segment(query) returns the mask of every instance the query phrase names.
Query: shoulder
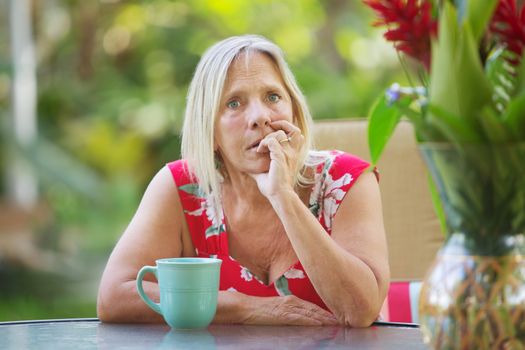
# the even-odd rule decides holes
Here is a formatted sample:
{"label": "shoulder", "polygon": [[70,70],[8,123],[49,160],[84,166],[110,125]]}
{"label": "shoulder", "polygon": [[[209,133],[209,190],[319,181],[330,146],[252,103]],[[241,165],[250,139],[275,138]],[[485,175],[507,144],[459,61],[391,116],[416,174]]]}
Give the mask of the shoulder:
{"label": "shoulder", "polygon": [[333,177],[340,177],[346,174],[350,174],[353,178],[357,178],[362,173],[370,167],[370,163],[355,155],[337,150],[330,150],[326,151],[317,151],[309,156],[319,159],[319,162],[317,166],[317,173],[329,174]]}
{"label": "shoulder", "polygon": [[199,197],[203,197],[203,193],[200,188],[197,178],[191,170],[186,160],[180,160],[174,161],[166,164],[166,168],[168,169],[171,174],[172,180],[175,184],[179,191],[182,191],[181,195],[185,193],[196,195]]}
{"label": "shoulder", "polygon": [[170,215],[175,219],[180,220],[182,213],[182,209],[177,188],[173,180],[172,175],[168,166],[163,166],[153,177],[149,183],[145,191],[135,216],[137,220],[146,220],[149,222],[172,222],[172,219],[168,218]]}
{"label": "shoulder", "polygon": [[172,178],[178,186],[186,184],[193,180],[193,175],[189,170],[188,165],[186,161],[181,159],[167,163],[165,168],[169,169]]}
{"label": "shoulder", "polygon": [[167,164],[160,169],[154,176],[151,180],[146,190],[146,193],[154,194],[156,198],[170,197],[177,192],[176,182],[174,182],[175,177],[173,174],[174,168],[170,165],[176,162]]}
{"label": "shoulder", "polygon": [[185,165],[185,162],[181,160],[177,160],[166,164],[156,173],[149,183],[146,190],[144,198],[147,199],[146,203],[153,203],[158,206],[162,203],[173,206],[180,206],[178,202],[180,201],[178,188],[187,184],[190,178],[190,176]]}
{"label": "shoulder", "polygon": [[181,202],[183,209],[192,208],[196,206],[200,206],[202,201],[207,199],[206,194],[202,190],[194,174],[190,169],[187,162],[184,160],[178,160],[166,164],[165,168],[171,179],[172,184],[177,196]]}
{"label": "shoulder", "polygon": [[333,154],[334,160],[333,166],[339,168],[356,169],[356,170],[360,169],[362,170],[368,168],[370,165],[370,163],[355,155],[341,151],[335,150],[333,151],[329,151]]}

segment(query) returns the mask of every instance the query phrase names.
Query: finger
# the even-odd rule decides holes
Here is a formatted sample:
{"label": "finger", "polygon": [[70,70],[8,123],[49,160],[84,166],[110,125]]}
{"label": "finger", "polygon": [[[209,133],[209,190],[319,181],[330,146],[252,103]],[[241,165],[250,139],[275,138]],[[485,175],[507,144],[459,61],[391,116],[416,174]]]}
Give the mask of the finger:
{"label": "finger", "polygon": [[315,307],[317,308],[311,308],[304,310],[307,317],[309,317],[316,320],[320,322],[324,325],[337,325],[338,321],[333,314],[319,307]]}
{"label": "finger", "polygon": [[297,143],[302,144],[304,138],[300,129],[296,126],[295,125],[283,120],[279,121],[276,121],[271,123],[272,128],[282,130],[286,133],[287,137],[291,144],[291,145],[295,146]]}
{"label": "finger", "polygon": [[284,143],[290,142],[291,138],[288,136],[287,138],[279,140],[279,143],[283,144]]}
{"label": "finger", "polygon": [[[332,314],[328,312],[325,313],[327,314],[322,313],[317,315],[319,320],[324,324],[322,325],[339,325],[339,322],[337,318]],[[325,311],[327,310],[322,310]]]}
{"label": "finger", "polygon": [[337,318],[330,312],[322,308],[315,304],[299,299],[297,304],[293,307],[297,308],[298,312],[303,312],[306,316],[317,320],[321,322],[325,325],[335,325],[339,324]]}
{"label": "finger", "polygon": [[283,149],[283,147],[275,138],[271,138],[265,143],[268,150],[270,154],[270,159],[278,161],[279,163],[286,164],[286,158],[285,153]]}
{"label": "finger", "polygon": [[280,142],[283,140],[285,140],[289,139],[289,135],[283,130],[277,130],[276,132],[272,133],[270,137],[276,137],[274,138]]}
{"label": "finger", "polygon": [[[273,171],[278,171],[279,175],[292,180],[292,176],[288,169],[289,167],[287,160],[287,157],[282,146],[280,144],[275,138],[271,138],[266,140],[259,145],[257,149],[257,152],[268,154],[274,169],[279,169]],[[256,182],[259,179],[255,178]],[[272,166],[269,167],[272,168]]]}
{"label": "finger", "polygon": [[275,130],[283,130],[287,135],[291,135],[300,134],[301,130],[295,125],[285,120],[279,120],[277,121],[271,122],[271,127]]}
{"label": "finger", "polygon": [[259,152],[265,152],[265,150],[274,151],[272,150],[277,150],[276,148],[272,149],[269,147],[270,143],[274,142],[274,145],[277,146],[282,142],[287,142],[281,140],[286,140],[289,138],[283,130],[279,130],[275,132],[267,135],[260,143],[256,151]]}

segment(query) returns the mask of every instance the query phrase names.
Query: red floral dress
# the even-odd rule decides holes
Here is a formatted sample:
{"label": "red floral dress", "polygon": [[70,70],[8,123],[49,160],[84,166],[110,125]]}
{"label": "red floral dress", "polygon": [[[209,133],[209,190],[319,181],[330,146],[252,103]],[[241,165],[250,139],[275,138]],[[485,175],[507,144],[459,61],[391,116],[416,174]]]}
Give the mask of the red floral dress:
{"label": "red floral dress", "polygon": [[[316,304],[325,309],[328,309],[315,290],[300,262],[295,263],[274,282],[267,285],[260,280],[245,267],[241,265],[229,254],[228,239],[228,227],[226,226],[223,212],[217,213],[212,203],[203,193],[187,173],[184,161],[179,160],[168,164],[177,187],[188,226],[196,253],[200,257],[214,257],[222,260],[220,280],[220,290],[234,291],[255,296],[278,296],[293,295]],[[332,223],[339,205],[346,194],[361,174],[369,167],[368,163],[352,155],[337,151],[330,151],[325,161],[316,168],[315,180],[309,200],[309,207],[311,211],[319,221],[328,234],[331,234]]]}

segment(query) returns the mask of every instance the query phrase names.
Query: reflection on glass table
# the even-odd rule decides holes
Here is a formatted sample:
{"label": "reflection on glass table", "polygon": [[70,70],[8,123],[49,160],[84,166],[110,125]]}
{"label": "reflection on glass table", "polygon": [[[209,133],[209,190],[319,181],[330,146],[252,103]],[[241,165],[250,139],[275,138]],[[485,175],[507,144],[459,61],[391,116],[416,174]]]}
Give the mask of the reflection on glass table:
{"label": "reflection on glass table", "polygon": [[65,319],[0,323],[0,349],[146,349],[266,349],[335,349],[344,348],[367,349],[425,349],[420,332],[416,325],[410,324],[376,323],[369,328],[359,329],[340,327],[263,326],[227,325],[212,325],[206,329],[198,330],[172,330],[167,325],[133,324],[104,324],[95,319]]}

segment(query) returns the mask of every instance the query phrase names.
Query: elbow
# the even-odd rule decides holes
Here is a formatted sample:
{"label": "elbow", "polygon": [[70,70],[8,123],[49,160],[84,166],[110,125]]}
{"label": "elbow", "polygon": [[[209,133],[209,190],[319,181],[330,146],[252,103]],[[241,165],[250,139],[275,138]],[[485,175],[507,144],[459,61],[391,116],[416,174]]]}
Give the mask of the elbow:
{"label": "elbow", "polygon": [[354,328],[365,328],[371,326],[373,323],[377,318],[377,314],[373,313],[375,314],[362,314],[357,316],[353,315],[345,315],[342,317],[342,321],[341,323],[346,326]]}
{"label": "elbow", "polygon": [[[339,314],[335,314],[341,324],[347,326],[355,328],[365,328],[370,326],[378,319],[388,290],[390,275],[388,264],[385,264],[384,269],[379,273],[375,273],[376,279],[376,284],[371,286],[365,290],[360,290],[347,299],[349,303],[343,307]],[[375,292],[369,292],[375,289]]]}
{"label": "elbow", "polygon": [[105,302],[105,296],[101,293],[99,292],[97,299],[97,303],[96,307],[97,315],[98,319],[102,322],[112,322],[111,311],[109,307],[108,308],[108,303]]}
{"label": "elbow", "polygon": [[103,308],[99,305],[97,303],[97,317],[101,322],[106,323],[111,323],[111,319],[108,312]]}
{"label": "elbow", "polygon": [[100,321],[106,323],[115,323],[120,321],[120,318],[113,305],[116,305],[111,301],[113,300],[112,293],[101,289],[98,294],[97,299],[96,312],[97,310],[97,316]]}
{"label": "elbow", "polygon": [[338,319],[340,324],[346,326],[354,328],[365,328],[371,326],[374,321],[376,321],[379,313],[379,311],[371,307],[367,307],[360,310],[354,309],[350,311],[344,311],[336,315],[337,320]]}
{"label": "elbow", "polygon": [[349,303],[340,304],[338,309],[333,311],[340,324],[346,326],[354,328],[365,328],[371,326],[378,318],[382,304],[379,298],[370,298],[370,296],[363,295],[357,298],[354,294],[353,298],[348,298]]}

